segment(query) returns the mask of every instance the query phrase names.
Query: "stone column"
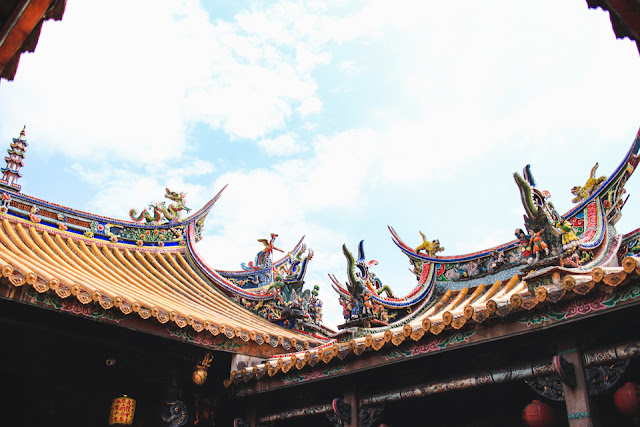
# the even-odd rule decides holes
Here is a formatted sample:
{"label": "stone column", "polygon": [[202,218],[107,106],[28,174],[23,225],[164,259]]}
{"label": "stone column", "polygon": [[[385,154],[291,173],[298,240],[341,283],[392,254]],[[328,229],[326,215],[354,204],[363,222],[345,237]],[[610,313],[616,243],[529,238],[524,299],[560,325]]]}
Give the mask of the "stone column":
{"label": "stone column", "polygon": [[257,425],[257,420],[255,408],[253,405],[247,412],[247,416],[246,418],[247,422],[250,426],[251,427],[256,427]]}
{"label": "stone column", "polygon": [[582,353],[576,348],[572,348],[560,352],[563,357],[574,366],[576,379],[576,387],[572,388],[565,384],[564,385],[565,403],[570,427],[592,427],[595,425],[590,403],[588,388],[586,382]]}
{"label": "stone column", "polygon": [[344,423],[345,427],[357,427],[360,425],[359,420],[359,404],[356,392],[352,392],[344,395],[343,399],[345,403],[351,405],[351,423]]}

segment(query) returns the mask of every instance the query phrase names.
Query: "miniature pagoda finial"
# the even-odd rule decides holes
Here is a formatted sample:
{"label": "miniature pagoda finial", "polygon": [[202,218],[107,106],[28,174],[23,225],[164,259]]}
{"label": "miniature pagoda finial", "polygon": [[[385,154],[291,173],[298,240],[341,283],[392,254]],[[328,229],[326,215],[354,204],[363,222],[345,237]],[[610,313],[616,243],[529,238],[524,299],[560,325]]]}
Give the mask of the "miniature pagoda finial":
{"label": "miniature pagoda finial", "polygon": [[6,167],[0,169],[3,175],[0,181],[0,186],[6,188],[16,191],[20,191],[21,186],[17,184],[17,180],[21,177],[20,168],[24,166],[24,158],[28,145],[25,138],[26,124],[20,133],[19,138],[12,138],[13,141],[7,151],[9,155],[5,157]]}

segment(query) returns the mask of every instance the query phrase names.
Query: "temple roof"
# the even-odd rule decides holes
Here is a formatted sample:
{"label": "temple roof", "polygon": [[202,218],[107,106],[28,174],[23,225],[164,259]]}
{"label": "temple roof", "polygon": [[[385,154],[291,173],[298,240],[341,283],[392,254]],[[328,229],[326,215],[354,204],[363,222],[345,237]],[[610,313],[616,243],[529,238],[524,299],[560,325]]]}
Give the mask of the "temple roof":
{"label": "temple roof", "polygon": [[[392,346],[404,348],[426,345],[440,335],[452,337],[458,333],[473,335],[482,330],[474,339],[474,343],[502,338],[565,322],[576,317],[616,308],[619,303],[639,303],[638,280],[640,276],[640,229],[621,235],[614,229],[628,196],[624,187],[640,162],[640,131],[619,166],[608,176],[596,177],[597,164],[592,168],[585,187],[573,187],[575,208],[561,216],[548,201],[549,193],[536,187],[529,166],[525,166],[524,179],[514,174],[526,214],[523,219],[528,233],[516,228],[518,240],[470,254],[442,257],[435,254],[441,248],[437,239],[429,242],[423,234],[424,243],[415,249],[403,242],[391,227],[393,241],[410,260],[419,285],[405,298],[380,296],[386,288],[369,269],[375,262],[366,262],[362,241],[357,259],[343,246],[348,266],[348,280],[343,287],[335,277],[329,276],[344,308],[345,325],[338,326],[344,330],[334,336],[335,340],[314,349],[276,356],[249,369],[232,371],[224,386],[287,372],[292,369],[300,370],[321,362],[328,364],[336,358],[342,360],[351,355],[353,370],[389,363]],[[526,321],[526,329],[518,319],[538,316],[534,322]],[[457,338],[459,345],[471,344],[467,337]],[[544,314],[544,309],[556,312],[564,311],[566,315]],[[601,298],[593,310],[588,299]],[[413,298],[424,289],[422,298]],[[387,356],[377,356],[383,348]],[[415,354],[426,353],[421,348]],[[256,388],[270,387],[260,384]]]}
{"label": "temple roof", "polygon": [[[144,225],[85,214],[20,194],[5,191],[0,212],[0,266],[3,275],[15,287],[30,286],[40,293],[47,293],[61,299],[76,299],[84,305],[97,304],[105,310],[117,310],[127,317],[133,316],[149,322],[156,320],[161,324],[175,324],[179,328],[192,329],[196,332],[224,336],[229,340],[241,340],[259,346],[268,345],[259,353],[267,355],[297,348],[302,350],[323,343],[322,339],[279,326],[247,310],[231,299],[227,293],[207,277],[220,276],[214,271],[205,272],[190,250],[195,246],[197,224],[199,229],[220,193],[195,214],[183,220],[161,225]],[[109,237],[109,231],[125,225],[145,235],[159,229],[158,236],[167,230],[174,241],[130,241],[122,234]]]}
{"label": "temple roof", "polygon": [[[447,292],[440,296],[430,308],[418,317],[403,325],[385,329],[360,329],[361,336],[342,342],[332,342],[316,348],[275,357],[250,369],[231,372],[229,379],[225,380],[225,386],[258,379],[286,373],[293,369],[302,370],[307,366],[315,366],[321,362],[325,364],[337,363],[348,356],[365,357],[385,349],[399,346],[404,342],[420,342],[439,335],[448,330],[454,332],[470,326],[479,325],[491,319],[500,319],[523,313],[535,313],[538,308],[558,306],[562,303],[600,292],[610,294],[616,289],[623,289],[640,278],[640,256],[627,256],[620,267],[597,267],[586,271],[572,268],[554,267],[531,273],[521,278],[517,274],[507,281]],[[632,298],[628,295],[622,298],[611,298],[614,302],[605,308],[614,308],[617,302],[624,299],[635,299],[638,295],[635,288]],[[638,237],[639,229],[628,235]],[[587,308],[582,315],[592,311]],[[580,311],[579,303],[574,310]],[[532,286],[536,281],[538,286]]]}

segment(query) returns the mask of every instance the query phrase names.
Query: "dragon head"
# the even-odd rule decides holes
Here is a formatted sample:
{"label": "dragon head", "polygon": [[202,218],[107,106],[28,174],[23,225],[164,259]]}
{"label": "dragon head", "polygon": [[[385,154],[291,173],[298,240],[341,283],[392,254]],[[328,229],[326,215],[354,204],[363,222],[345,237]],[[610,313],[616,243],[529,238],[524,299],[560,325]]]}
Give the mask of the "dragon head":
{"label": "dragon head", "polygon": [[177,203],[177,205],[173,205],[177,211],[184,210],[188,212],[192,210],[186,206],[186,192],[172,192],[169,188],[165,188],[166,191],[165,198],[169,199]]}
{"label": "dragon head", "polygon": [[364,252],[363,241],[360,241],[358,248],[358,257],[356,260],[346,246],[347,245],[343,245],[343,252],[347,259],[348,265],[347,269],[349,280],[348,286],[349,290],[352,295],[359,295],[363,293],[365,289],[376,290],[382,286],[380,280],[369,268],[378,264],[378,262],[374,260],[367,261]]}
{"label": "dragon head", "polygon": [[168,188],[165,188],[166,192],[165,197],[173,201],[185,203],[184,202],[186,196],[186,193],[182,192],[176,192],[172,191]]}
{"label": "dragon head", "polygon": [[554,224],[559,216],[556,211],[552,203],[547,200],[551,197],[549,192],[545,190],[540,190],[535,187],[535,182],[531,173],[530,164],[523,169],[523,177],[517,173],[514,173],[514,179],[520,191],[521,199],[525,212],[524,218],[526,227],[531,230],[538,231],[550,224]]}

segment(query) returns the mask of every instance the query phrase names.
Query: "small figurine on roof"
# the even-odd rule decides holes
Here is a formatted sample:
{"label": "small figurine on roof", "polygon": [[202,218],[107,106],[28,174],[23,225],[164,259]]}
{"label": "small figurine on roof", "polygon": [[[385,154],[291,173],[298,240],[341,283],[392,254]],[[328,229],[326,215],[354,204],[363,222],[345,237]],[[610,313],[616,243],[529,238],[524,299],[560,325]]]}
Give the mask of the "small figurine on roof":
{"label": "small figurine on roof", "polygon": [[519,228],[515,230],[515,236],[519,239],[521,248],[521,252],[524,259],[530,264],[533,262],[533,254],[531,242],[531,236],[525,233],[522,229]]}
{"label": "small figurine on roof", "polygon": [[555,229],[560,233],[561,237],[563,250],[568,251],[575,248],[579,245],[579,240],[574,231],[570,222],[563,217],[559,217],[561,219],[554,224]]}
{"label": "small figurine on roof", "polygon": [[350,314],[349,302],[345,297],[341,296],[339,298],[339,302],[343,309],[342,313],[345,320],[349,320]]}
{"label": "small figurine on roof", "polygon": [[358,319],[360,316],[360,305],[357,299],[352,299],[350,304],[351,308],[351,319]]}
{"label": "small figurine on roof", "polygon": [[547,256],[549,253],[548,245],[544,241],[541,236],[544,230],[540,230],[531,236],[531,245],[533,248],[533,254],[535,257],[535,262],[540,261],[541,253],[544,253],[544,256]]}
{"label": "small figurine on roof", "polygon": [[243,270],[253,270],[270,266],[272,262],[272,254],[274,250],[281,252],[285,252],[281,249],[275,247],[274,242],[278,235],[274,233],[270,233],[270,240],[264,239],[256,240],[264,245],[264,249],[256,254],[255,261],[251,261],[247,264],[241,263]]}
{"label": "small figurine on roof", "polygon": [[489,263],[489,271],[493,271],[504,265],[506,261],[504,251],[498,251],[497,249],[493,249]]}
{"label": "small figurine on roof", "polygon": [[579,203],[585,200],[595,192],[607,178],[606,176],[601,176],[596,178],[596,171],[599,165],[597,162],[592,169],[589,177],[586,182],[584,186],[575,186],[571,189],[571,193],[576,196],[572,201],[574,203]]}
{"label": "small figurine on roof", "polygon": [[415,252],[418,253],[423,250],[429,256],[434,256],[438,252],[444,251],[445,248],[440,246],[440,243],[438,239],[434,239],[432,242],[428,241],[425,235],[420,231],[420,234],[423,240],[423,243],[417,247],[416,246]]}

